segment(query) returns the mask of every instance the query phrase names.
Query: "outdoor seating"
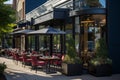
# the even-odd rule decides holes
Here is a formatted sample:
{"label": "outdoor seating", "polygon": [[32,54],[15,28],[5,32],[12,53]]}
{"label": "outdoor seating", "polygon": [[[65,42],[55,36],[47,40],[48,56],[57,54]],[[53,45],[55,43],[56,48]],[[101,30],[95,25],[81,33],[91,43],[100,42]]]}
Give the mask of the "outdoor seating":
{"label": "outdoor seating", "polygon": [[37,54],[37,52],[36,51],[32,51],[32,55]]}
{"label": "outdoor seating", "polygon": [[8,57],[11,56],[12,56],[12,54],[11,50],[5,49],[5,53]]}
{"label": "outdoor seating", "polygon": [[18,64],[18,61],[22,61],[22,57],[19,55],[17,54],[19,53],[12,52],[13,57],[13,61],[14,59],[17,63],[15,64]]}
{"label": "outdoor seating", "polygon": [[22,56],[23,57],[22,64],[24,64],[24,68],[26,64],[31,64],[31,60],[33,59],[29,58],[28,58],[26,53],[23,53]]}
{"label": "outdoor seating", "polygon": [[40,61],[37,56],[32,55],[31,57],[32,61],[31,59],[32,68],[35,68],[37,74],[37,70],[39,66],[43,68],[46,64],[46,62],[44,61]]}
{"label": "outdoor seating", "polygon": [[61,69],[62,68],[61,64],[62,66],[62,62],[64,58],[64,55],[60,54],[55,55],[60,59],[54,61],[53,64],[54,65],[56,70],[59,68]]}

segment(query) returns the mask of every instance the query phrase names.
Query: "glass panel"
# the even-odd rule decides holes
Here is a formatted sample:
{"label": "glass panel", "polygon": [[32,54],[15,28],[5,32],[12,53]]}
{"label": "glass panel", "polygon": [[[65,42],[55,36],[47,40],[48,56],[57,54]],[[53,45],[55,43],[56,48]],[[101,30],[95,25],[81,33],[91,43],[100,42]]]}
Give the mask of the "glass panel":
{"label": "glass panel", "polygon": [[75,42],[76,52],[79,53],[79,34],[76,34],[75,37]]}
{"label": "glass panel", "polygon": [[31,36],[31,49],[34,50],[35,50],[35,36]]}
{"label": "glass panel", "polygon": [[60,39],[60,35],[54,35],[53,38],[53,45],[54,43],[53,48],[53,52],[57,52],[55,53],[60,52],[61,48]]}
{"label": "glass panel", "polygon": [[75,9],[80,9],[93,8],[106,8],[106,0],[75,0]]}

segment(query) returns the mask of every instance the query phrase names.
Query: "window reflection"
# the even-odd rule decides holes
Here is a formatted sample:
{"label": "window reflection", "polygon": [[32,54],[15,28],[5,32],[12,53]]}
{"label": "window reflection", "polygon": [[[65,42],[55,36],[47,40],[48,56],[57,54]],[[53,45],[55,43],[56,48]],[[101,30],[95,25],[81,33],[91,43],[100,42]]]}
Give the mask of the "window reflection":
{"label": "window reflection", "polygon": [[81,9],[94,8],[106,8],[106,0],[75,0],[75,9]]}

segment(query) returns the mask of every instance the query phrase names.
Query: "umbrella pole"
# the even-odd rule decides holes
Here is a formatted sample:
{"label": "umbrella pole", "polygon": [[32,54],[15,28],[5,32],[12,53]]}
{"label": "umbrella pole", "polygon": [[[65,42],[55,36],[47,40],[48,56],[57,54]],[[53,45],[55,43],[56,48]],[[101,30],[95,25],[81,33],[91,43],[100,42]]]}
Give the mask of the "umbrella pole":
{"label": "umbrella pole", "polygon": [[50,34],[50,49],[49,47],[50,51],[50,56],[52,56],[53,48],[53,41],[52,34]]}

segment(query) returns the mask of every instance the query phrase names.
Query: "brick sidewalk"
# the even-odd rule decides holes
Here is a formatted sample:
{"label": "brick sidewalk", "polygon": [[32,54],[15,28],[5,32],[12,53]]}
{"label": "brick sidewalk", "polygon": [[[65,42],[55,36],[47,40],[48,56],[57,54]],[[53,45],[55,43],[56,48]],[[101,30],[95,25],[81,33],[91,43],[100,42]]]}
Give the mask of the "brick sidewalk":
{"label": "brick sidewalk", "polygon": [[87,74],[86,74],[79,76],[68,76],[70,77],[63,75],[59,72],[52,74],[47,74],[44,72],[40,71],[39,70],[36,74],[34,70],[31,71],[29,66],[27,66],[24,68],[21,63],[18,63],[18,65],[15,64],[12,59],[8,59],[6,58],[0,57],[0,62],[4,62],[6,63],[8,68],[7,68],[5,72],[5,77],[6,75],[7,80],[120,80],[120,74],[113,75],[109,77],[95,77],[91,75]]}

